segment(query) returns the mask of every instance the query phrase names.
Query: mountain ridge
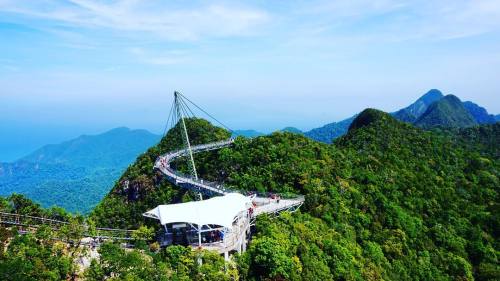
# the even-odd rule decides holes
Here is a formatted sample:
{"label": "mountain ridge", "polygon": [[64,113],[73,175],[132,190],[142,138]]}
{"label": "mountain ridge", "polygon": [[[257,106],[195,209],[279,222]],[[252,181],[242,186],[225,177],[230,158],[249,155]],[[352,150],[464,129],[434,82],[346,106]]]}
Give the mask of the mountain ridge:
{"label": "mountain ridge", "polygon": [[[401,121],[411,123],[415,123],[420,116],[427,110],[429,106],[445,97],[441,91],[437,89],[431,89],[407,107],[401,109],[391,113],[395,118]],[[335,139],[346,134],[351,123],[358,114],[338,122],[332,122],[321,127],[312,129],[304,133],[308,137],[315,140],[326,143],[330,143]],[[462,104],[468,112],[473,118],[475,124],[491,124],[500,121],[500,115],[493,115],[488,113],[486,109],[470,101],[467,101]],[[470,122],[466,122],[467,126],[471,126]],[[442,126],[446,124],[439,124]],[[461,114],[466,114],[462,112]],[[465,119],[470,119],[466,117]]]}
{"label": "mountain ridge", "polygon": [[124,127],[118,127],[100,134],[92,135],[82,135],[76,138],[57,144],[46,145],[38,149],[14,162],[8,163],[0,163],[0,194],[7,195],[14,193],[21,193],[46,207],[56,205],[64,208],[72,212],[88,212],[98,203],[125,168],[150,146],[158,141],[161,137],[144,130],[134,130]]}
{"label": "mountain ridge", "polygon": [[429,105],[427,109],[414,123],[417,126],[425,128],[429,128],[438,126],[447,127],[470,127],[476,125],[477,123],[472,115],[467,110],[459,98],[453,95],[446,95],[446,96],[435,102]]}

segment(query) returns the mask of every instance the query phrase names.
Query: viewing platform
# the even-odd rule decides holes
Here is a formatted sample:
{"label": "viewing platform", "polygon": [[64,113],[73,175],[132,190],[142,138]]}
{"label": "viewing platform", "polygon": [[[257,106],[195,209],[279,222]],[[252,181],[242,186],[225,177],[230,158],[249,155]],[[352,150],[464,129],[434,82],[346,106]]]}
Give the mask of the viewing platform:
{"label": "viewing platform", "polygon": [[295,211],[303,204],[303,198],[292,199],[268,198],[254,196],[246,196],[239,193],[229,193],[223,196],[218,196],[205,200],[158,206],[142,215],[159,220],[164,229],[159,235],[158,239],[161,246],[166,246],[177,244],[216,251],[222,254],[227,258],[230,252],[245,252],[250,234],[250,228],[257,216],[264,214],[276,214],[283,211]]}

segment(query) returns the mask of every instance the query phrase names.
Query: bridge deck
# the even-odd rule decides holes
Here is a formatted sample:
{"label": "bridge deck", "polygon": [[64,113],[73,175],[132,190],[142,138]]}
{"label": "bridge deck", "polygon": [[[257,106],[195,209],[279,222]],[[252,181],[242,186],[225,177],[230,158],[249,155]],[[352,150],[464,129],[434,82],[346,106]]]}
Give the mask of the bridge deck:
{"label": "bridge deck", "polygon": [[[171,168],[170,163],[180,157],[187,156],[190,152],[186,149],[181,149],[159,156],[155,163],[155,167],[161,171],[172,184],[191,189],[208,194],[213,194],[224,195],[231,192],[236,192],[229,189],[220,184],[208,182],[201,179],[196,179],[190,176],[181,173]],[[277,200],[273,200],[263,197],[255,197],[253,201],[257,203],[257,206],[253,215],[256,216],[266,213],[272,214],[287,210],[295,210],[302,205],[304,199],[303,197],[299,197],[292,199],[282,199],[278,202]],[[228,139],[230,140],[221,141],[205,144],[191,146],[191,152],[196,153],[218,149],[232,145],[234,143],[234,139]]]}
{"label": "bridge deck", "polygon": [[257,205],[254,211],[254,215],[255,217],[265,213],[269,214],[273,214],[281,212],[286,210],[293,211],[300,207],[303,204],[304,200],[302,197],[295,199],[280,199],[279,201],[275,199],[257,197],[259,198],[255,198],[261,202],[257,201]]}

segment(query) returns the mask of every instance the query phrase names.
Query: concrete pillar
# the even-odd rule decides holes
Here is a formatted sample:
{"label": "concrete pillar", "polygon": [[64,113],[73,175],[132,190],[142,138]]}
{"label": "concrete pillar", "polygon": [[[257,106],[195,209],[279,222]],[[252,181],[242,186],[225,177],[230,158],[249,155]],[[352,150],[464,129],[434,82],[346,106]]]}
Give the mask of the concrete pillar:
{"label": "concrete pillar", "polygon": [[201,250],[201,227],[202,226],[198,225],[198,237],[199,247]]}
{"label": "concrete pillar", "polygon": [[224,257],[225,261],[229,261],[229,252],[225,251],[227,252],[224,252]]}
{"label": "concrete pillar", "polygon": [[242,251],[245,252],[246,250],[246,245],[247,247],[246,243],[247,245],[246,233],[243,234],[242,245]]}

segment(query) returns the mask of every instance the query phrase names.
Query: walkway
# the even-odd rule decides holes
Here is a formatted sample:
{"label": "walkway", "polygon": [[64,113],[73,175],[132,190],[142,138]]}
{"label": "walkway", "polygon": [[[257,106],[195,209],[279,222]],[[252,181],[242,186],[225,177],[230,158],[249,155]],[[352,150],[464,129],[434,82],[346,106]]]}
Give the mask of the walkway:
{"label": "walkway", "polygon": [[[224,195],[233,192],[239,192],[225,187],[223,185],[206,181],[202,179],[196,179],[191,176],[183,174],[175,170],[171,166],[171,162],[181,157],[188,156],[190,151],[187,149],[182,149],[167,153],[158,157],[155,163],[154,167],[162,172],[166,177],[168,181],[175,185],[211,195]],[[304,201],[304,196],[299,196],[292,199],[281,199],[278,204],[277,201],[266,197],[257,197],[252,200],[257,204],[253,214],[254,217],[265,213],[272,214],[287,210],[294,211],[300,207]],[[231,146],[234,142],[233,138],[227,140],[192,146],[191,147],[192,154],[202,152],[209,151]]]}

